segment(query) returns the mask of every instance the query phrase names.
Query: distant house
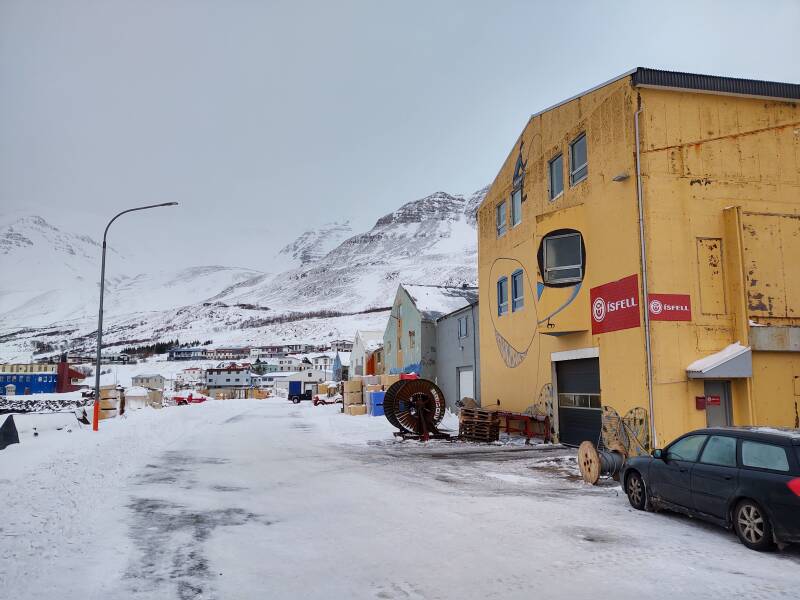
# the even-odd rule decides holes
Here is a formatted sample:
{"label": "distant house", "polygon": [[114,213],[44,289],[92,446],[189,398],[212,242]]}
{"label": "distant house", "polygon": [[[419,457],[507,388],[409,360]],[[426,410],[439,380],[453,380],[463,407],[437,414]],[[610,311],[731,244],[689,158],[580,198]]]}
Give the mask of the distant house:
{"label": "distant house", "polygon": [[455,411],[457,401],[466,397],[471,398],[480,404],[480,395],[478,306],[477,301],[436,320],[436,382],[444,394],[448,406]]}
{"label": "distant house", "polygon": [[176,374],[176,381],[182,385],[191,385],[204,382],[204,370],[199,367],[190,367],[180,371],[180,372]]}
{"label": "distant house", "polygon": [[381,346],[375,350],[373,354],[374,366],[374,375],[380,375],[385,373],[385,369],[384,350],[382,343]]}
{"label": "distant house", "polygon": [[341,381],[349,379],[351,360],[351,352],[338,352],[337,350],[332,366],[333,381]]}
{"label": "distant house", "polygon": [[392,374],[403,373],[415,373],[427,379],[435,380],[437,359],[436,336],[436,319],[477,302],[477,288],[416,285],[399,284],[384,336],[384,351],[385,371]]}
{"label": "distant house", "polygon": [[317,351],[317,347],[313,345],[304,343],[297,343],[293,344],[278,344],[258,346],[254,346],[249,349],[251,360],[282,357],[292,354],[302,354]]}
{"label": "distant house", "polygon": [[330,350],[333,352],[341,351],[342,352],[351,352],[353,348],[353,342],[349,340],[334,340],[330,342]]}
{"label": "distant house", "polygon": [[333,365],[335,357],[335,352],[314,352],[302,355],[303,359],[308,361],[311,368],[328,373],[328,379],[332,378],[333,374]]}
{"label": "distant house", "polygon": [[258,364],[255,368],[262,373],[279,372],[292,372],[299,371],[312,366],[310,363],[304,363],[300,357],[292,356],[281,356],[272,358],[260,359]]}
{"label": "distant house", "polygon": [[131,380],[131,385],[134,387],[139,387],[149,389],[156,389],[163,390],[167,381],[165,377],[159,374],[138,374],[140,375],[133,376]]}
{"label": "distant house", "polygon": [[360,330],[356,332],[352,346],[350,372],[351,376],[375,375],[375,361],[374,352],[383,345],[383,331],[373,330]]}
{"label": "distant house", "polygon": [[250,355],[250,347],[231,346],[229,347],[218,347],[208,351],[208,358],[216,360],[240,360],[248,358]]}
{"label": "distant house", "polygon": [[169,350],[168,353],[168,360],[200,360],[208,358],[208,349],[203,347],[177,347]]}
{"label": "distant house", "polygon": [[205,381],[209,396],[219,398],[243,398],[247,397],[247,391],[253,384],[249,365],[230,363],[231,364],[206,369],[205,376]]}

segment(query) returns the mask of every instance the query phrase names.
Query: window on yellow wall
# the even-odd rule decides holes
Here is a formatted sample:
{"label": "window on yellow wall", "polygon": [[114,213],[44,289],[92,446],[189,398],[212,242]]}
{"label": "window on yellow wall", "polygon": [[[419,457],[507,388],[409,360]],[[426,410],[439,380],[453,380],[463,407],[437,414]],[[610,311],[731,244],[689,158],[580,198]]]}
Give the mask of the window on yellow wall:
{"label": "window on yellow wall", "polygon": [[588,163],[587,142],[585,132],[574,140],[570,145],[570,185],[575,185],[586,178],[588,175]]}
{"label": "window on yellow wall", "polygon": [[581,281],[583,277],[583,255],[581,237],[578,232],[546,236],[543,240],[544,261],[543,259],[544,272],[543,276],[545,283],[564,283]]}
{"label": "window on yellow wall", "polygon": [[508,313],[508,281],[507,277],[501,277],[497,283],[497,295],[498,315],[501,316]]}
{"label": "window on yellow wall", "polygon": [[497,237],[500,237],[506,234],[507,229],[506,206],[506,202],[502,201],[497,205],[496,210],[496,223]]}
{"label": "window on yellow wall", "polygon": [[521,205],[522,197],[522,192],[521,188],[516,190],[512,193],[511,200],[511,226],[512,228],[516,226],[521,222],[522,214],[522,209]]}
{"label": "window on yellow wall", "polygon": [[524,305],[523,273],[523,272],[520,268],[511,274],[512,313],[522,309]]}
{"label": "window on yellow wall", "polygon": [[549,161],[549,197],[551,201],[559,197],[564,192],[563,169],[563,154],[559,154]]}

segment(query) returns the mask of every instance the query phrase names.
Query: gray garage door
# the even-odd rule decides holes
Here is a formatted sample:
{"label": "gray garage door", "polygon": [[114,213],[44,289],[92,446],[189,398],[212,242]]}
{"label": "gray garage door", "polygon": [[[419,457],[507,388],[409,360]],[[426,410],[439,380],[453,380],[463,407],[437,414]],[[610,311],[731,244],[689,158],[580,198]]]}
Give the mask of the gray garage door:
{"label": "gray garage door", "polygon": [[599,364],[599,358],[576,359],[556,362],[556,387],[558,392],[559,436],[561,443],[576,446],[586,440],[597,443],[601,432],[601,410]]}

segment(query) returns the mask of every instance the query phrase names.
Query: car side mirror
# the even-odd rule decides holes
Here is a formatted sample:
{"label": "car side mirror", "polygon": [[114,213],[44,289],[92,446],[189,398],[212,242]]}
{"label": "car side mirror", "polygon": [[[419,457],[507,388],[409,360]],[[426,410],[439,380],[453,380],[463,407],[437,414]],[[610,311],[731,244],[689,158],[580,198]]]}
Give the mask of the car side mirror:
{"label": "car side mirror", "polygon": [[657,459],[662,459],[662,460],[666,459],[666,453],[661,449],[656,449],[652,451],[652,456]]}

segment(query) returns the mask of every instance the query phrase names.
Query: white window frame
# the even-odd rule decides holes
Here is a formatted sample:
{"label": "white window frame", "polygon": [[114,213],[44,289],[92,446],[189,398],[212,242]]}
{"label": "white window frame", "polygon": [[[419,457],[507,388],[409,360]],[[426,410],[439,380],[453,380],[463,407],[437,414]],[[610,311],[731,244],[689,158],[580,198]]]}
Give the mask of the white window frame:
{"label": "white window frame", "polygon": [[[520,224],[522,220],[522,189],[521,187],[512,192],[510,200],[510,214],[511,228],[514,228]],[[517,212],[515,201],[515,196],[519,196],[519,209]]]}
{"label": "white window frame", "polygon": [[[507,214],[506,201],[504,200],[499,202],[495,208],[496,226],[496,230],[497,238],[504,236],[507,232]],[[502,222],[501,224],[500,215],[501,211],[503,214]]]}
{"label": "white window frame", "polygon": [[[545,283],[569,283],[582,281],[584,273],[582,237],[580,233],[568,233],[550,236],[545,236],[543,243],[543,256],[542,267],[544,271],[543,276]],[[568,237],[577,237],[579,242],[580,264],[574,265],[566,265],[555,267],[548,267],[547,253],[548,251],[548,241],[554,239],[565,238]],[[550,273],[556,271],[560,271],[579,268],[579,276],[561,279],[551,279]]]}
{"label": "white window frame", "polygon": [[[469,335],[468,321],[467,316],[458,317],[458,338],[461,339],[468,337]],[[462,321],[464,326],[462,331]]]}
{"label": "white window frame", "polygon": [[[549,188],[548,192],[550,202],[554,201],[563,195],[564,193],[563,162],[563,152],[560,152],[548,161],[548,180]],[[553,163],[561,158],[560,179],[561,189],[557,194],[553,195]]]}
{"label": "white window frame", "polygon": [[[511,311],[516,312],[522,310],[524,307],[524,277],[523,279],[524,272],[522,269],[518,269],[511,273],[510,281]],[[515,282],[517,274],[519,277],[519,295],[515,295]]]}
{"label": "white window frame", "polygon": [[[498,316],[501,317],[504,315],[508,314],[509,306],[509,292],[508,277],[502,275],[497,281],[496,288],[497,298]],[[501,283],[505,282],[505,301],[501,303],[500,293]]]}
{"label": "white window frame", "polygon": [[[588,141],[585,131],[579,135],[569,144],[570,164],[570,171],[569,178],[571,187],[576,185],[582,181],[588,178]],[[586,162],[580,165],[574,165],[574,146],[582,140],[585,140],[586,150]],[[585,174],[581,177],[577,179],[575,178],[575,174],[583,168],[587,168]]]}

